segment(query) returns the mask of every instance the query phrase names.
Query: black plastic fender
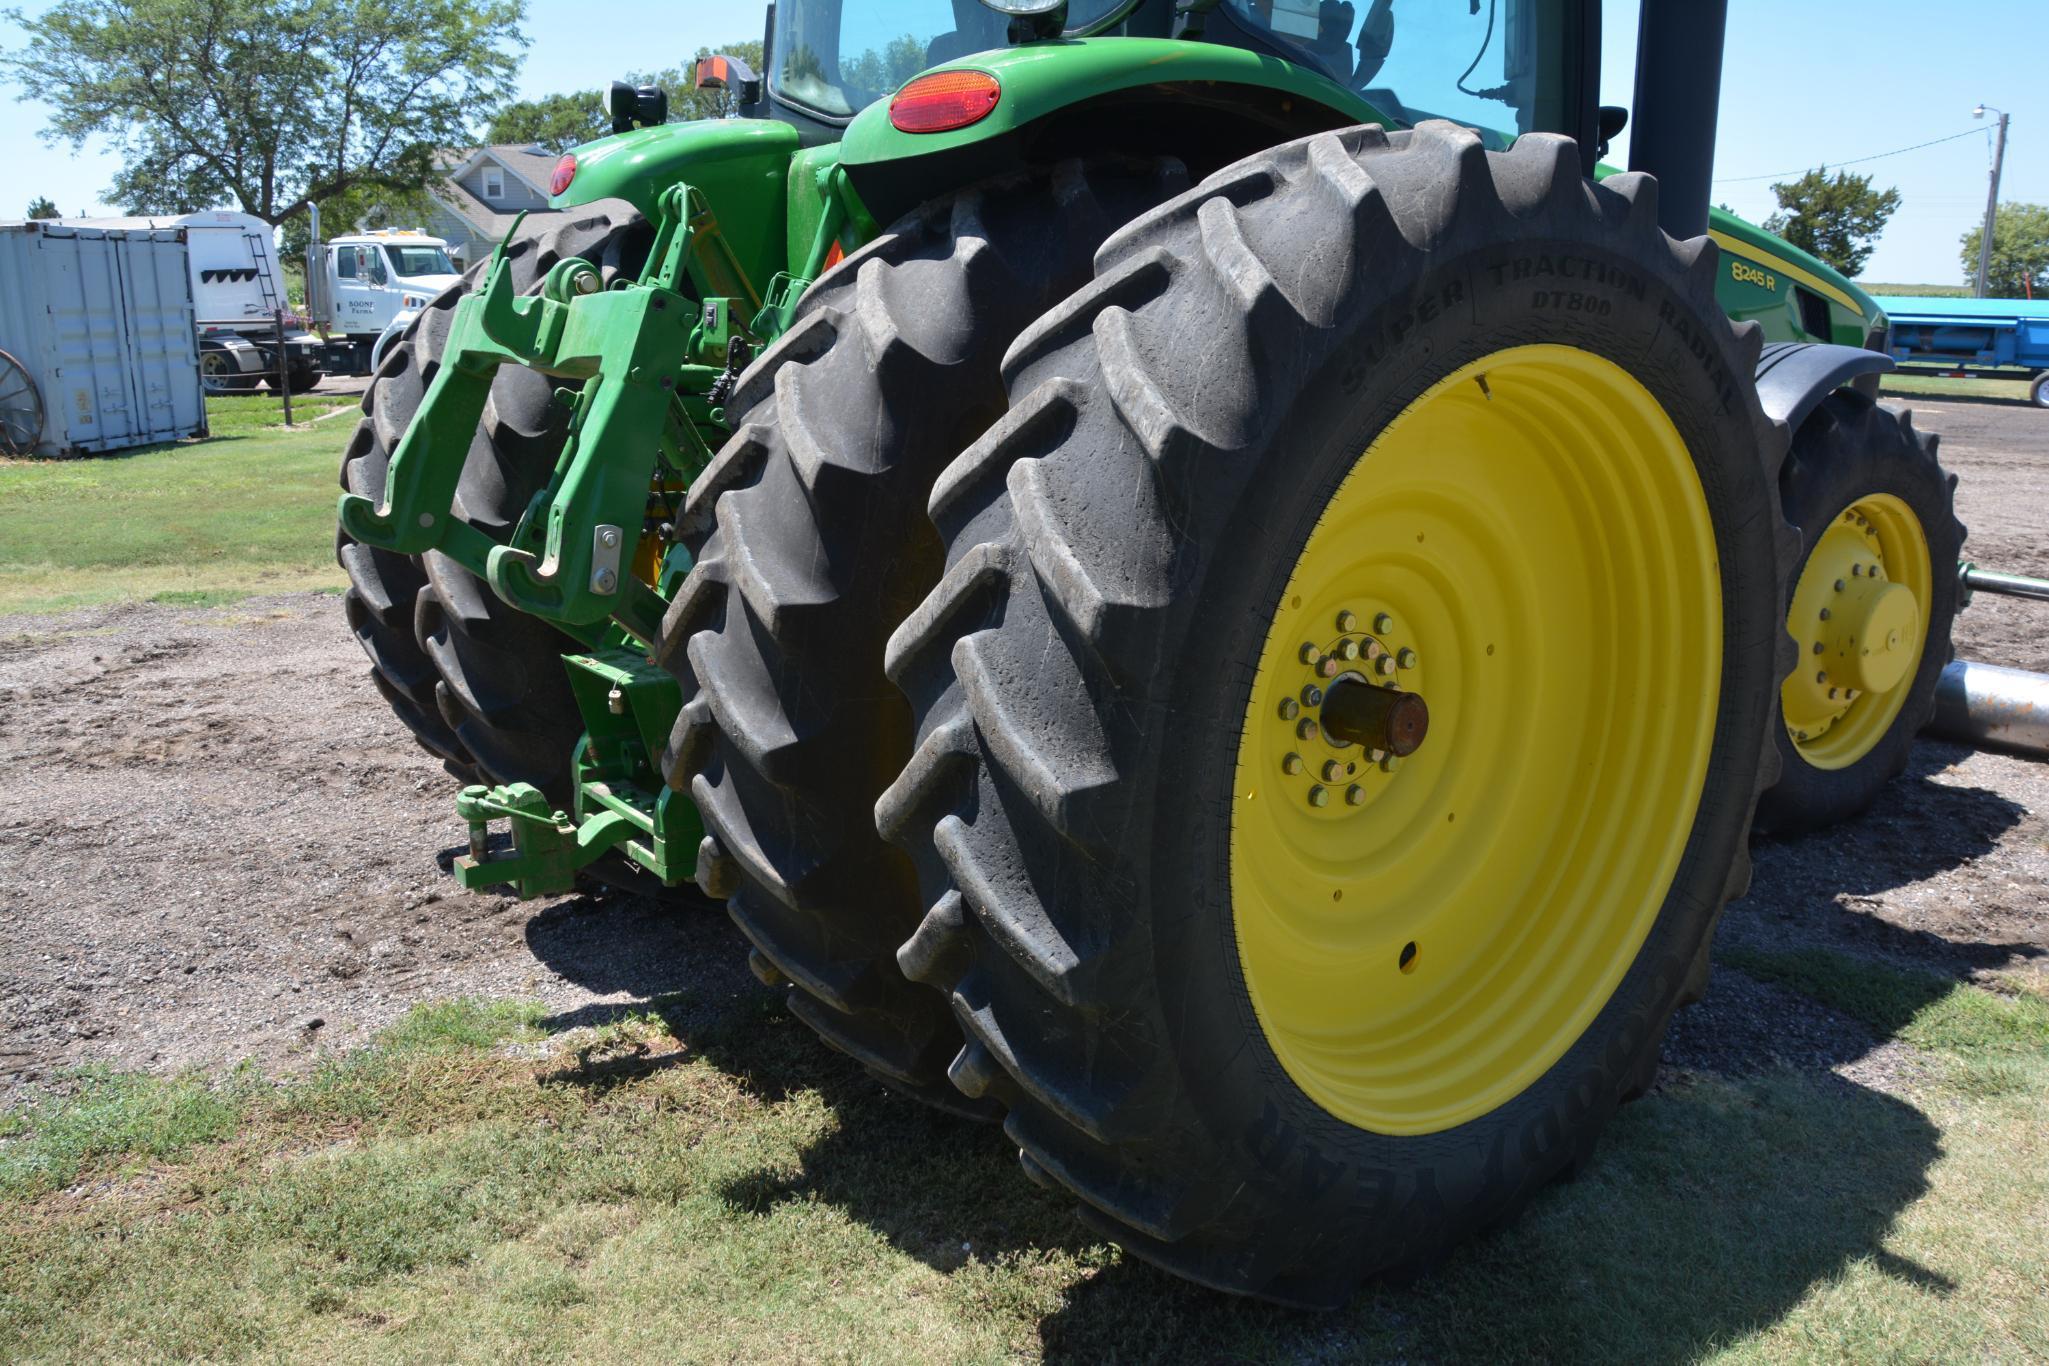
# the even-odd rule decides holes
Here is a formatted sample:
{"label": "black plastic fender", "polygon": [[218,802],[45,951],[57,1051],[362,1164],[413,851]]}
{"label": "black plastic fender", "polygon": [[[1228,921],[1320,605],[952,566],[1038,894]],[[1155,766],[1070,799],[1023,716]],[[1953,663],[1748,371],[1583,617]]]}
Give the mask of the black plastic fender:
{"label": "black plastic fender", "polygon": [[1893,358],[1881,352],[1843,345],[1795,342],[1767,344],[1762,351],[1754,373],[1759,400],[1767,416],[1785,422],[1789,430],[1797,429],[1827,395],[1848,382],[1869,376],[1869,388],[1862,384],[1856,386],[1875,399],[1876,377],[1895,368]]}

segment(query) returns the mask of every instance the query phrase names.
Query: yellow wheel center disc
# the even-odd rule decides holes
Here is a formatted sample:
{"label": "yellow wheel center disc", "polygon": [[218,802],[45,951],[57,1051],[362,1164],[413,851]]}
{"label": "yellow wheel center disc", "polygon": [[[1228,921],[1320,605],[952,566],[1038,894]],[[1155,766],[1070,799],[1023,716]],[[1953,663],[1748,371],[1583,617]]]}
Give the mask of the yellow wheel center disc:
{"label": "yellow wheel center disc", "polygon": [[1824,770],[1846,767],[1869,753],[1895,721],[1921,661],[1932,586],[1929,549],[1917,517],[1903,501],[1889,494],[1873,494],[1857,500],[1833,517],[1814,545],[1796,585],[1788,616],[1788,629],[1801,648],[1800,664],[1781,687],[1784,722],[1803,759]]}
{"label": "yellow wheel center disc", "polygon": [[[1712,746],[1721,668],[1721,609],[1715,536],[1701,484],[1683,440],[1651,394],[1616,364],[1574,348],[1530,345],[1502,351],[1449,375],[1401,413],[1358,459],[1310,533],[1274,612],[1242,725],[1232,809],[1230,889],[1241,967],[1265,1037],[1292,1080],[1333,1115],[1374,1132],[1436,1132],[1482,1115],[1525,1089],[1579,1038],[1634,960],[1664,901],[1691,833]],[[1410,755],[1334,738],[1322,706],[1337,681],[1420,693],[1427,703],[1427,732]]]}

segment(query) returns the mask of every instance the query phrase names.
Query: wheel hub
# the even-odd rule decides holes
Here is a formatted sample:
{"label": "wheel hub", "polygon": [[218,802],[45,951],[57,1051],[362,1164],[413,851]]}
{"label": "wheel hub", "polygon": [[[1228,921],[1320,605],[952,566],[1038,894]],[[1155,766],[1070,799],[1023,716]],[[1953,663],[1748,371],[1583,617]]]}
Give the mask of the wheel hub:
{"label": "wheel hub", "polygon": [[1715,732],[1722,634],[1715,534],[1689,449],[1651,393],[1619,366],[1574,348],[1529,345],[1499,352],[1445,377],[1372,437],[1309,531],[1271,616],[1242,719],[1231,816],[1231,904],[1242,970],[1264,1037],[1288,1075],[1333,1116],[1379,1133],[1446,1130],[1504,1102],[1559,1057],[1613,992],[1660,910],[1693,826]]}
{"label": "wheel hub", "polygon": [[1800,647],[1800,664],[1784,684],[1781,698],[1786,727],[1805,758],[1822,768],[1844,767],[1862,756],[1891,723],[1919,664],[1925,635],[1925,603],[1930,583],[1925,539],[1911,510],[1891,495],[1874,495],[1857,501],[1833,518],[1814,546],[1798,582],[1788,616],[1788,628]]}

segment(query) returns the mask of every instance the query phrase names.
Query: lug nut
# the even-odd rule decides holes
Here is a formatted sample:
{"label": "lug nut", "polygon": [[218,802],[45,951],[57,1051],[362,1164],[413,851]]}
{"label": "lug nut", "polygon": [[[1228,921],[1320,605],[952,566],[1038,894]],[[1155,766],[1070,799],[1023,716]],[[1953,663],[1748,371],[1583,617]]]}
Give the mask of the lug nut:
{"label": "lug nut", "polygon": [[1322,808],[1328,804],[1329,796],[1327,789],[1320,785],[1314,785],[1309,789],[1308,796],[1309,804],[1313,807]]}
{"label": "lug nut", "polygon": [[1358,641],[1348,638],[1341,641],[1337,649],[1338,656],[1347,661],[1355,660],[1359,656],[1360,648]]}
{"label": "lug nut", "polygon": [[599,544],[607,549],[616,548],[620,542],[620,532],[615,528],[608,526],[601,529],[598,534]]}
{"label": "lug nut", "polygon": [[1399,667],[1406,670],[1415,668],[1419,660],[1418,654],[1414,649],[1405,647],[1399,651],[1396,657]]}
{"label": "lug nut", "polygon": [[1819,611],[1819,618],[1824,621],[1831,619],[1831,610],[1825,607]]}
{"label": "lug nut", "polygon": [[1824,669],[1816,672],[1815,678],[1816,684],[1821,684],[1826,683],[1828,675]]}
{"label": "lug nut", "polygon": [[1364,788],[1357,784],[1351,784],[1346,791],[1345,798],[1348,805],[1358,806],[1364,803],[1366,796]]}
{"label": "lug nut", "polygon": [[1324,698],[1323,690],[1314,684],[1309,684],[1302,689],[1301,700],[1303,705],[1313,707],[1321,704]]}
{"label": "lug nut", "polygon": [[1841,579],[1834,580],[1834,591],[1839,592],[1844,591],[1846,586],[1845,581]]}
{"label": "lug nut", "polygon": [[1300,706],[1293,697],[1283,698],[1279,705],[1279,716],[1285,720],[1294,720],[1300,712]]}
{"label": "lug nut", "polygon": [[1326,656],[1317,663],[1316,668],[1318,675],[1327,678],[1333,677],[1339,672],[1340,664],[1336,657]]}
{"label": "lug nut", "polygon": [[1388,614],[1383,612],[1376,615],[1374,622],[1374,632],[1384,635],[1391,631],[1394,625],[1393,618]]}
{"label": "lug nut", "polygon": [[1336,617],[1336,628],[1342,633],[1350,633],[1356,630],[1357,618],[1350,610],[1341,610]]}
{"label": "lug nut", "polygon": [[1334,783],[1344,775],[1344,766],[1336,760],[1329,760],[1322,765],[1322,778],[1327,783]]}
{"label": "lug nut", "polygon": [[1392,753],[1386,753],[1380,761],[1380,767],[1385,772],[1391,773],[1397,770],[1401,762],[1400,757]]}
{"label": "lug nut", "polygon": [[1298,738],[1305,741],[1312,741],[1318,738],[1320,731],[1316,720],[1305,717],[1298,722],[1297,729]]}
{"label": "lug nut", "polygon": [[1291,752],[1282,759],[1282,767],[1284,772],[1291,775],[1296,775],[1303,771],[1303,760],[1299,754]]}
{"label": "lug nut", "polygon": [[1392,675],[1396,669],[1396,662],[1394,657],[1382,654],[1375,661],[1375,669],[1382,676]]}
{"label": "lug nut", "polygon": [[1813,643],[1812,652],[1817,655],[1824,653],[1824,644],[1820,640]]}
{"label": "lug nut", "polygon": [[1312,642],[1304,642],[1300,648],[1298,655],[1301,663],[1312,665],[1316,664],[1320,658],[1321,654],[1319,647]]}

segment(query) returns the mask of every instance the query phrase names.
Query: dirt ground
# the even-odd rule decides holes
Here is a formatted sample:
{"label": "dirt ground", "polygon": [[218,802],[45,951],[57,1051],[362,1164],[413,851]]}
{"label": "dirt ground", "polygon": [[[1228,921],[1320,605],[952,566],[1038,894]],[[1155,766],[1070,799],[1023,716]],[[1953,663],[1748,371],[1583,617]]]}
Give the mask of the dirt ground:
{"label": "dirt ground", "polygon": [[[373,690],[336,598],[303,593],[206,611],[135,605],[6,622],[0,633],[0,957],[0,1094],[87,1062],[164,1071],[252,1059],[276,1069],[361,1041],[416,1002],[459,995],[540,997],[559,1019],[595,1018],[608,1008],[690,986],[700,998],[763,991],[744,970],[740,937],[716,911],[609,895],[530,903],[461,893],[437,863],[461,840],[447,775],[413,745]],[[1758,844],[1754,890],[1724,918],[1722,945],[1828,944],[1966,976],[1999,971],[2049,975],[2049,764],[1923,741],[1910,770],[1864,818],[1826,835]],[[2049,415],[2011,402],[1914,402],[1922,427],[1942,433],[1972,556],[1986,566],[2049,577]],[[1677,1064],[1739,1070],[1779,1061],[1828,1069],[1882,1088],[1904,1053],[1802,998],[1724,967],[1705,1001],[1677,1020],[1666,1058]],[[1957,649],[1964,658],[2049,671],[2049,607],[1982,597],[1958,622]]]}

